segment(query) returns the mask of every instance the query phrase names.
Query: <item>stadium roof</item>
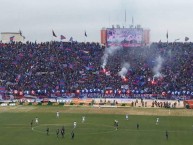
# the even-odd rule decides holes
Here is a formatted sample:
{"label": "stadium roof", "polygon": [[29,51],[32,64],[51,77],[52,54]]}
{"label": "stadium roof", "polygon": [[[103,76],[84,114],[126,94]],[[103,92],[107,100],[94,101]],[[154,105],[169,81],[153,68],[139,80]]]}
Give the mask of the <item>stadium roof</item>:
{"label": "stadium roof", "polygon": [[20,34],[20,32],[1,32],[1,34]]}

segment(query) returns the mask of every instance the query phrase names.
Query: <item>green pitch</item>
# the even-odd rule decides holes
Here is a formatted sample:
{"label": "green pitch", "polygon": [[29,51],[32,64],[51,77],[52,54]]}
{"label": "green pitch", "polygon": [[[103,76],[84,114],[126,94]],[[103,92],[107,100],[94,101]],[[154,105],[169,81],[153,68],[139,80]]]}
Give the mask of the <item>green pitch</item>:
{"label": "green pitch", "polygon": [[[71,145],[184,145],[182,144],[189,145],[193,144],[193,117],[167,116],[146,116],[130,115],[128,120],[125,119],[125,115],[111,114],[106,114],[78,113],[72,113],[60,112],[60,117],[57,119],[55,110],[53,111],[40,111],[34,110],[27,112],[0,112],[0,144],[5,145],[64,145],[62,144]],[[65,128],[65,134],[63,139],[60,134],[57,139],[56,130],[62,128],[63,125]],[[73,123],[75,120],[77,122],[77,126],[74,130],[75,135],[74,139],[71,139],[71,133],[73,129]],[[119,127],[117,131],[113,125],[115,119],[119,121]],[[38,117],[39,121],[38,125],[35,124],[35,117]],[[167,129],[169,136],[167,141],[165,133]],[[86,118],[84,123],[82,123],[82,116],[85,116]],[[160,124],[156,125],[156,118],[159,117],[159,123]],[[46,134],[46,130],[49,126],[49,135]],[[30,124],[33,119],[33,128]],[[139,125],[139,129],[137,129],[137,122]],[[53,109],[53,106],[48,109]]]}

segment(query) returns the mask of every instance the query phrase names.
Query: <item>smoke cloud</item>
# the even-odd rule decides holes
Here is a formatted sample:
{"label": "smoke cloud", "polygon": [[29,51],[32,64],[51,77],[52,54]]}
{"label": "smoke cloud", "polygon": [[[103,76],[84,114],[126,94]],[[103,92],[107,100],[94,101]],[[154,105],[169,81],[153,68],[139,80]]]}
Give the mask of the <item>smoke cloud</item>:
{"label": "smoke cloud", "polygon": [[108,59],[109,56],[113,56],[115,53],[116,52],[122,48],[123,47],[117,47],[119,46],[115,47],[107,47],[105,50],[104,54],[102,58],[102,65],[101,66],[104,70],[106,66],[107,65]]}
{"label": "smoke cloud", "polygon": [[127,73],[129,68],[130,68],[130,64],[126,62],[126,63],[123,64],[122,67],[121,71],[118,72],[118,75],[122,77],[120,78],[125,78],[125,77]]}
{"label": "smoke cloud", "polygon": [[156,76],[158,78],[163,76],[164,75],[160,73],[162,72],[160,72],[162,67],[163,61],[164,61],[162,57],[160,56],[159,55],[156,59],[156,65],[153,69],[154,77],[153,75],[154,79]]}

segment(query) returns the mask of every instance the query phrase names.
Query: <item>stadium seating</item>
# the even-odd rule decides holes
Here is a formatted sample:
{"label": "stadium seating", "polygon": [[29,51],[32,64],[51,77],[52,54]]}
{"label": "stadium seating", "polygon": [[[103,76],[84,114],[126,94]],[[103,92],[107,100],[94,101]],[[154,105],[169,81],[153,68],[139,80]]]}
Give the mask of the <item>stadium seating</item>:
{"label": "stadium seating", "polygon": [[[90,97],[133,97],[137,96],[158,97],[173,99],[182,99],[186,98],[191,99],[193,96],[193,43],[153,43],[149,46],[130,48],[123,48],[112,55],[108,55],[107,64],[105,67],[106,71],[101,67],[102,63],[102,59],[106,48],[98,43],[60,42],[50,42],[38,43],[28,42],[26,43],[10,43],[8,44],[0,43],[0,86],[5,87],[6,95],[13,94],[14,96],[35,95],[41,96],[42,95],[51,96]],[[124,62],[128,62],[131,66],[125,76],[127,79],[123,80],[118,74]],[[159,57],[163,58],[163,62],[160,68],[161,77],[154,77],[155,75],[153,70],[157,64],[156,59]]]}

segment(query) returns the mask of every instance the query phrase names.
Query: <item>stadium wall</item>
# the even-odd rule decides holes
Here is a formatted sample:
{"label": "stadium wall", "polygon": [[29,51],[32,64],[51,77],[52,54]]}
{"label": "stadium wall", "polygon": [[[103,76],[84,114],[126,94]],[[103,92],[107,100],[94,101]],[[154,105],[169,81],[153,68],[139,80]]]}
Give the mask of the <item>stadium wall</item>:
{"label": "stadium wall", "polygon": [[9,43],[10,42],[10,38],[13,37],[13,40],[11,41],[18,42],[24,42],[24,37],[20,34],[22,33],[16,32],[2,32],[1,35],[1,39],[3,43]]}

